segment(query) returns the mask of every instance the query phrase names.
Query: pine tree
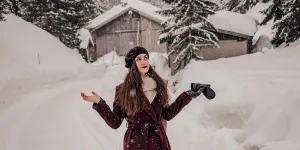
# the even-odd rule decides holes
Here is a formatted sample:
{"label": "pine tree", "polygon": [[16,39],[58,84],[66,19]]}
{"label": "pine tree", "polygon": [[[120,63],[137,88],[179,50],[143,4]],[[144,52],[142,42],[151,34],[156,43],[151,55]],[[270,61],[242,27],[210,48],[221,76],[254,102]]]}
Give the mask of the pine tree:
{"label": "pine tree", "polygon": [[274,21],[281,20],[284,15],[285,15],[286,11],[287,8],[285,7],[287,4],[286,2],[290,0],[273,0],[273,4],[269,6],[270,7],[260,13],[264,14],[266,16],[262,22],[261,21],[261,25],[264,25],[272,19],[274,19]]}
{"label": "pine tree", "polygon": [[159,8],[162,8],[163,6],[163,1],[161,0],[141,0],[147,3],[151,4]]}
{"label": "pine tree", "polygon": [[285,14],[280,21],[276,22],[272,28],[273,29],[277,29],[274,37],[271,42],[273,44],[277,47],[284,43],[285,43],[288,45],[293,42],[294,42],[300,38],[300,23],[299,25],[300,19],[300,1],[298,0],[289,0],[291,1],[286,1],[284,9],[285,8],[289,8],[285,10],[284,13]]}
{"label": "pine tree", "polygon": [[22,15],[22,9],[23,1],[21,0],[5,0],[8,2],[9,6],[10,12],[14,13],[15,15],[21,17]]}
{"label": "pine tree", "polygon": [[244,14],[251,8],[256,5],[259,1],[260,0],[230,0],[223,6],[221,7],[226,10],[240,13]]}
{"label": "pine tree", "polygon": [[4,14],[8,14],[9,13],[8,9],[9,5],[8,5],[7,1],[3,0],[1,1],[0,2],[0,23],[1,21],[5,21],[5,19]]}
{"label": "pine tree", "polygon": [[92,14],[97,14],[105,12],[108,8],[107,7],[105,4],[104,0],[93,0],[89,3],[94,4],[95,4],[96,7],[93,7],[95,12],[97,12]]}
{"label": "pine tree", "polygon": [[23,10],[22,17],[23,19],[36,25],[40,27],[42,26],[42,22],[45,21],[45,16],[48,12],[53,11],[54,11],[54,6],[52,1],[44,0],[27,0],[26,2],[25,0],[21,6]]}
{"label": "pine tree", "polygon": [[300,37],[299,30],[300,32],[300,27],[299,23],[300,19],[300,5],[300,1],[298,0],[273,0],[273,4],[269,6],[270,7],[263,11],[262,12],[265,16],[264,20],[261,23],[261,25],[264,25],[271,21],[275,22],[272,28],[275,32],[275,36],[274,37],[271,41],[272,44],[277,47],[284,43],[288,45],[293,42],[299,39]]}
{"label": "pine tree", "polygon": [[104,8],[109,9],[117,5],[121,4],[121,0],[101,0],[102,2],[101,3],[106,7]]}
{"label": "pine tree", "polygon": [[170,4],[157,13],[170,17],[169,19],[162,24],[164,28],[160,33],[160,42],[169,42],[171,50],[168,55],[176,54],[177,56],[173,63],[178,64],[175,70],[179,69],[181,65],[185,66],[189,63],[192,58],[197,60],[202,59],[197,53],[202,49],[210,47],[219,47],[218,43],[218,38],[214,33],[205,29],[209,29],[216,30],[213,26],[207,19],[208,16],[214,14],[214,10],[217,8],[217,4],[209,0],[187,0],[183,1],[181,0],[177,0],[175,4],[168,0],[164,1]]}
{"label": "pine tree", "polygon": [[89,21],[97,16],[104,11],[104,7],[102,7],[101,1],[91,0],[67,0],[69,1],[61,0],[52,1],[46,0],[33,0],[25,2],[24,6],[26,6],[23,16],[24,19],[34,24],[50,33],[58,38],[63,43],[67,46],[71,48],[78,48],[80,42],[77,36],[78,30],[86,26]]}

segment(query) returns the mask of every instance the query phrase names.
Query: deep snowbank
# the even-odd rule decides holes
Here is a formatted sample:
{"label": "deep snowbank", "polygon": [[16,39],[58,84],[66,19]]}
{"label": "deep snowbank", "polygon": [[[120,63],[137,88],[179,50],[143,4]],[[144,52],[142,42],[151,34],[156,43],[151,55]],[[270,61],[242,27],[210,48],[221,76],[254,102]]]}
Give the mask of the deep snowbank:
{"label": "deep snowbank", "polygon": [[[207,149],[233,149],[244,148],[247,150],[253,150],[257,147],[263,150],[292,149],[293,150],[299,149],[300,129],[295,127],[300,125],[300,97],[298,85],[300,84],[300,74],[299,57],[300,55],[299,46],[272,51],[269,51],[263,55],[260,53],[228,59],[220,59],[215,61],[197,62],[190,64],[180,76],[180,85],[177,90],[179,94],[183,90],[189,88],[191,82],[210,83],[217,94],[216,99],[209,101],[203,96],[196,99],[186,109],[186,115],[193,115],[197,120],[202,131],[198,133],[198,146]],[[222,128],[237,129],[244,134],[246,134],[245,141],[236,141],[234,136],[230,135],[230,129],[228,132]],[[182,124],[182,126],[175,128],[184,128],[189,125]]]}

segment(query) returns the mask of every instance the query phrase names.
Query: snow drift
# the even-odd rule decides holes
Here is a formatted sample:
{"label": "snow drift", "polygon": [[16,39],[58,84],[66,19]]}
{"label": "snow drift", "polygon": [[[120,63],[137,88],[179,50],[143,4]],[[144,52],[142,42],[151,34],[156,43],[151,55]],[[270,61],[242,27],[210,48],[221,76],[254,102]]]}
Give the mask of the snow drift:
{"label": "snow drift", "polygon": [[100,66],[94,66],[86,64],[80,54],[78,54],[77,50],[70,49],[60,42],[58,39],[47,32],[30,23],[25,21],[22,19],[11,14],[6,16],[7,21],[0,23],[0,66],[1,70],[0,77],[0,109],[6,107],[12,103],[21,99],[23,94],[33,91],[48,83],[52,83],[56,81],[64,81],[76,77],[89,74],[97,75],[101,76],[101,72],[104,68]]}
{"label": "snow drift", "polygon": [[[188,105],[182,117],[192,115],[199,125],[197,128],[201,129],[195,136],[199,140],[195,140],[195,143],[205,143],[206,149],[224,149],[225,145],[215,141],[223,140],[226,146],[232,145],[234,147],[228,148],[233,150],[237,149],[254,150],[258,149],[265,150],[277,150],[276,145],[282,149],[290,149],[294,150],[299,149],[300,129],[295,127],[300,125],[300,98],[298,85],[300,84],[300,72],[299,59],[300,54],[299,47],[280,49],[269,51],[263,55],[260,53],[228,59],[221,59],[214,61],[195,62],[189,65],[180,76],[179,87],[178,85],[177,93],[189,88],[191,82],[210,83],[217,94],[216,98],[210,101],[206,100],[204,95],[194,100],[191,105]],[[233,142],[235,137],[222,134],[226,131],[219,133],[223,128],[236,129],[246,133],[245,141]],[[170,130],[178,128],[186,129],[188,125],[179,123],[181,119],[174,121],[174,126]],[[177,139],[173,139],[175,145],[187,144]],[[211,134],[218,137],[213,140],[209,141],[203,137],[212,138]],[[191,132],[195,129],[187,129]],[[180,124],[180,127],[175,125]],[[169,133],[174,136],[173,133]]]}
{"label": "snow drift", "polygon": [[61,43],[58,39],[47,32],[25,21],[20,18],[13,15],[7,15],[7,21],[0,24],[0,46],[1,44],[0,53],[0,62],[1,68],[7,69],[1,73],[2,79],[5,73],[7,77],[16,76],[24,76],[29,73],[44,73],[54,71],[64,71],[84,66],[85,65],[84,61],[81,57],[76,50],[71,50]]}

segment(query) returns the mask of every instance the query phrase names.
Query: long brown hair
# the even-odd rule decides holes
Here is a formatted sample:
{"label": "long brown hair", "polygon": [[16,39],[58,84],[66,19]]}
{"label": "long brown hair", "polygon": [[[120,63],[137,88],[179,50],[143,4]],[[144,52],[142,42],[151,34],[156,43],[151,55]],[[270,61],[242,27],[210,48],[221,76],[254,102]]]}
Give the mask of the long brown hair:
{"label": "long brown hair", "polygon": [[[118,94],[119,103],[125,114],[129,116],[134,115],[144,107],[147,99],[143,91],[142,86],[142,79],[139,71],[138,70],[136,63],[133,63],[130,70],[129,71],[125,78],[125,80],[121,86],[120,90]],[[149,69],[149,71],[145,74],[148,76],[153,78],[156,83],[157,87],[156,90],[159,97],[161,103],[163,107],[167,107],[168,105],[169,97],[166,83],[164,81],[154,70],[150,64]]]}

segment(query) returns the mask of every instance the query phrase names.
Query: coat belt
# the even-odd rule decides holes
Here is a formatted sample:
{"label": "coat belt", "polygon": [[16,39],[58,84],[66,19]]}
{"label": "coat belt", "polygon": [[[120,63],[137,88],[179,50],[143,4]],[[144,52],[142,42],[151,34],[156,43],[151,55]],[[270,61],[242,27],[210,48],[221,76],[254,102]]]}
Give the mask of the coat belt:
{"label": "coat belt", "polygon": [[163,125],[161,121],[159,121],[154,123],[150,123],[144,122],[146,123],[141,123],[137,124],[129,123],[127,127],[128,127],[129,130],[140,130],[142,136],[140,137],[142,142],[144,143],[145,141],[145,144],[141,144],[145,146],[146,147],[141,147],[142,150],[147,150],[148,148],[148,138],[149,132],[150,130],[157,134],[159,137],[163,147],[168,147],[168,143],[165,142],[167,142],[162,136],[162,132],[159,130],[164,130]]}

